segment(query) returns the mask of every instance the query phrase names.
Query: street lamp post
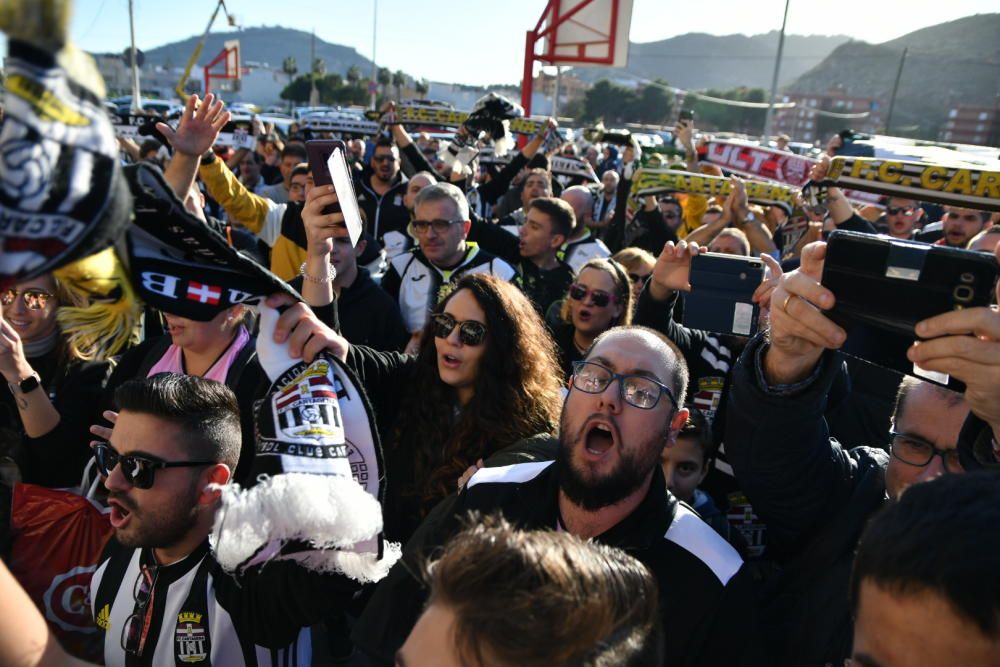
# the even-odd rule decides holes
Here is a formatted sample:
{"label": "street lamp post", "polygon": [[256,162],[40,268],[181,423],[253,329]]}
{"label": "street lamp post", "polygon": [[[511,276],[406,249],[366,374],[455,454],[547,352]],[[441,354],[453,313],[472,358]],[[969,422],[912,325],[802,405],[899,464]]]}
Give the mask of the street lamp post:
{"label": "street lamp post", "polygon": [[765,119],[764,132],[762,142],[766,147],[772,131],[772,123],[775,100],[777,93],[780,65],[782,57],[787,18],[790,0],[786,0],[781,31],[779,37],[777,52],[772,81],[770,100]]}

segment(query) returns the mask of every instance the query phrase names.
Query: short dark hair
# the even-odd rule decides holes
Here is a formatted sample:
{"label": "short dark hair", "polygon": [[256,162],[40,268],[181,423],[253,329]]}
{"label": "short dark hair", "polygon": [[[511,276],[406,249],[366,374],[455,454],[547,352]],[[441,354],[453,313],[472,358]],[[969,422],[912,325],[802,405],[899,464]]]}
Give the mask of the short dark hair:
{"label": "short dark hair", "polygon": [[287,143],[281,152],[281,158],[292,156],[298,158],[299,162],[306,162],[308,159],[307,151],[303,144],[295,142],[296,143]]}
{"label": "short dark hair", "polygon": [[655,579],[642,563],[618,549],[583,540],[567,532],[519,530],[497,516],[479,520],[472,516],[468,528],[450,540],[439,559],[430,566],[431,602],[451,610],[455,615],[454,642],[462,664],[543,667],[554,665],[576,665],[580,667],[626,667],[662,664],[662,628],[658,613],[658,591]]}
{"label": "short dark hair", "polygon": [[904,492],[898,502],[891,502],[870,521],[861,539],[855,560],[850,593],[852,608],[857,611],[861,583],[867,579],[885,592],[900,595],[930,592],[944,599],[957,614],[973,623],[987,636],[996,637],[1000,631],[1000,569],[996,566],[1000,545],[1000,475],[994,471],[976,471],[960,475],[945,475],[932,481],[913,485]]}
{"label": "short dark hair", "polygon": [[241,158],[241,162],[248,157],[257,165],[263,165],[265,157],[259,153],[255,151],[247,151],[247,153]]}
{"label": "short dark hair", "polygon": [[957,405],[964,399],[963,395],[939,385],[923,381],[918,378],[908,375],[903,377],[897,391],[896,400],[892,417],[895,424],[902,418],[906,401],[913,389],[919,386],[925,385],[931,388],[937,396],[945,400],[950,407]]}
{"label": "short dark hair", "polygon": [[703,455],[704,465],[706,469],[714,462],[717,454],[717,447],[714,440],[711,426],[706,416],[699,408],[688,405],[689,413],[688,418],[678,434],[678,438],[683,437],[691,438],[697,444]]}
{"label": "short dark hair", "polygon": [[114,397],[118,410],[150,415],[178,425],[188,437],[182,444],[192,458],[212,460],[226,465],[234,472],[240,456],[242,437],[239,407],[234,392],[224,384],[196,376],[170,373],[159,373],[149,377],[127,381],[117,388]]}
{"label": "short dark hair", "polygon": [[144,157],[149,153],[157,153],[162,146],[162,144],[156,139],[150,138],[143,141],[139,150],[140,157]]}
{"label": "short dark hair", "polygon": [[373,151],[380,147],[384,147],[395,148],[395,144],[392,139],[384,136],[380,136],[374,143],[374,147]]}
{"label": "short dark hair", "polygon": [[575,215],[571,206],[566,202],[560,199],[552,197],[538,197],[529,202],[528,209],[536,209],[547,216],[550,220],[553,234],[559,234],[568,237],[576,225]]}

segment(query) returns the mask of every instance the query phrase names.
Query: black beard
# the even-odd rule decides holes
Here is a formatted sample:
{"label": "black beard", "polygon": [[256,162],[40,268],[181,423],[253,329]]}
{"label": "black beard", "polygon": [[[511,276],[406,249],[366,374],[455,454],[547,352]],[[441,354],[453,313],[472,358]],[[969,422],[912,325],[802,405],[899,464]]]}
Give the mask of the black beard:
{"label": "black beard", "polygon": [[[619,463],[611,473],[604,477],[595,479],[586,479],[573,465],[571,459],[572,443],[567,441],[565,410],[560,426],[559,445],[555,462],[555,469],[560,488],[570,501],[587,511],[594,511],[619,503],[640,488],[659,459],[659,451],[645,443],[634,453],[621,452]],[[653,456],[644,461],[642,455],[647,448],[653,450]]]}
{"label": "black beard", "polygon": [[197,496],[200,491],[193,484],[188,498],[181,499],[164,511],[152,514],[146,513],[144,520],[148,523],[139,526],[129,534],[115,530],[115,539],[123,546],[131,548],[168,548],[183,540],[196,524],[198,516]]}

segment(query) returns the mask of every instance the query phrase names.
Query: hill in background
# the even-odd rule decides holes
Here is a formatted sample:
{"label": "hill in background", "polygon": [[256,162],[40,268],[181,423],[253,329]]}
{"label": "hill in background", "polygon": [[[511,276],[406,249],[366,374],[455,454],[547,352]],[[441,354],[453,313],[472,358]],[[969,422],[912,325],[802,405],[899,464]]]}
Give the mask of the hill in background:
{"label": "hill in background", "polygon": [[[280,69],[285,58],[290,56],[295,58],[300,74],[309,70],[312,34],[300,30],[266,26],[243,29],[237,32],[210,33],[199,60],[199,64],[208,63],[222,48],[225,41],[235,39],[240,40],[241,60],[268,64],[272,67]],[[365,76],[370,75],[371,61],[352,48],[326,42],[316,37],[315,44],[315,56],[324,60],[327,72],[344,74],[352,65],[357,65]],[[169,67],[183,67],[193,53],[199,37],[193,37],[146,51],[146,64]]]}
{"label": "hill in background", "polygon": [[935,137],[950,108],[958,104],[990,106],[996,103],[1000,88],[1000,13],[971,16],[918,30],[891,41],[875,45],[858,41],[839,45],[830,55],[787,87],[788,93],[819,94],[840,88],[847,95],[878,98],[888,105],[903,49],[908,48],[894,111],[893,132],[916,136]]}
{"label": "hill in background", "polygon": [[[660,78],[679,88],[732,88],[741,86],[770,88],[779,32],[751,36],[741,35],[714,36],[702,33],[690,33],[655,42],[630,44],[628,66],[624,68],[574,68],[572,73],[582,80],[592,83],[605,78],[614,80],[627,79],[653,80]],[[779,83],[783,85],[793,82],[802,74],[819,64],[838,46],[851,40],[848,36],[786,35]]]}

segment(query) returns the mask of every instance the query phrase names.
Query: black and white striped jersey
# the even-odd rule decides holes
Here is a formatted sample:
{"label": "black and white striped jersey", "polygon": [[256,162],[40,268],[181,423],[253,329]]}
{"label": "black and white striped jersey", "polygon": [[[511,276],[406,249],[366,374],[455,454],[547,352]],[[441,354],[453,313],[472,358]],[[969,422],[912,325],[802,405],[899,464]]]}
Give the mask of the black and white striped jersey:
{"label": "black and white striped jersey", "polygon": [[127,548],[111,540],[93,577],[90,590],[91,607],[98,630],[104,633],[104,658],[108,667],[179,667],[185,665],[200,667],[305,667],[311,664],[311,640],[309,626],[346,604],[358,586],[344,576],[316,574],[289,562],[271,562],[263,568],[238,577],[226,573],[211,555],[207,541],[180,562],[158,567],[153,592],[149,599],[150,619],[142,657],[126,653],[122,647],[122,630],[128,617],[137,609],[133,592],[142,567],[156,565],[150,550]]}

